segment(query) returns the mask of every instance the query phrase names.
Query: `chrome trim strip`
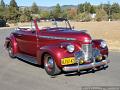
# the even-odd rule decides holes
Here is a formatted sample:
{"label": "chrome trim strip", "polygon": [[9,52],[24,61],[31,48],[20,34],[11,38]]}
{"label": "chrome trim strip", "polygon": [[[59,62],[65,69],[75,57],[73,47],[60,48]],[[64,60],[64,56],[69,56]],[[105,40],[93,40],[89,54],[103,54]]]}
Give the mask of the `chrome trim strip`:
{"label": "chrome trim strip", "polygon": [[64,40],[77,40],[75,38],[71,38],[61,37],[49,36],[39,36],[39,38],[42,38],[51,39]]}
{"label": "chrome trim strip", "polygon": [[100,62],[94,62],[90,64],[83,65],[79,65],[78,67],[78,65],[74,66],[67,66],[63,67],[63,71],[77,71],[79,68],[79,70],[83,70],[97,67],[98,66],[106,65],[111,61],[109,60],[104,60]]}

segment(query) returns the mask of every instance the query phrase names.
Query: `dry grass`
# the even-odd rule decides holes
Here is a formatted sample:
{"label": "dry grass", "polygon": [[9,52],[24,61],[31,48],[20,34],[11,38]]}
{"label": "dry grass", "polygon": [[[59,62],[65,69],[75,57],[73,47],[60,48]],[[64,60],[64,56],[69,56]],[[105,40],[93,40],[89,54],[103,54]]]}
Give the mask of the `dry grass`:
{"label": "dry grass", "polygon": [[[119,50],[120,52],[120,21],[114,21],[110,22],[105,21],[101,22],[70,22],[73,27],[74,25],[75,29],[82,30],[88,30],[88,34],[89,32],[93,38],[94,39],[101,39],[99,38],[106,40],[108,44],[109,48],[109,49],[113,50],[117,50],[117,51]],[[26,26],[24,25],[28,25],[28,23],[23,23],[25,24],[21,23],[23,24],[18,24],[18,26],[21,25],[19,26],[23,25]]]}
{"label": "dry grass", "polygon": [[75,28],[79,29],[83,29],[88,30],[88,31],[92,36],[93,38],[97,38],[97,39],[101,38],[107,41],[109,48],[109,49],[113,50],[117,50],[118,51],[119,50],[120,52],[120,21],[113,21],[111,22],[71,22],[72,25],[76,27]]}

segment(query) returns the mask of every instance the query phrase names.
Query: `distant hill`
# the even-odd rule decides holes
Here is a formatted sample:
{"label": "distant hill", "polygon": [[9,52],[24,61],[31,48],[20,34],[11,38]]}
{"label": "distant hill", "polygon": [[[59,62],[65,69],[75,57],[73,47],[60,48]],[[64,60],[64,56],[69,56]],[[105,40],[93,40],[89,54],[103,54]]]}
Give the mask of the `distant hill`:
{"label": "distant hill", "polygon": [[[45,6],[39,6],[40,9],[43,10],[49,11],[54,9],[56,7],[54,6],[49,7]],[[77,6],[75,5],[65,5],[61,6],[62,11],[63,10],[71,8],[77,8]],[[20,8],[25,8],[26,7],[31,8],[27,6],[20,6]]]}
{"label": "distant hill", "polygon": [[[49,11],[54,9],[56,7],[54,6],[48,7],[44,6],[40,6],[39,5],[40,9]],[[65,5],[61,6],[62,10],[68,9],[71,8],[77,8],[77,6],[73,5]]]}
{"label": "distant hill", "polygon": [[72,8],[77,8],[77,6],[75,5],[64,5],[60,8],[64,9],[62,10]]}

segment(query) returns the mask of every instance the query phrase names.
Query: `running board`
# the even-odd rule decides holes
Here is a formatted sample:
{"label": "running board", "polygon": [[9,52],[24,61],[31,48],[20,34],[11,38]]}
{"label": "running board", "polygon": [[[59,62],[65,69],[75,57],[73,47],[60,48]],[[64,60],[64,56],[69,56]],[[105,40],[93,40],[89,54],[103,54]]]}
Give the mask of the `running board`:
{"label": "running board", "polygon": [[37,64],[35,57],[29,55],[23,54],[18,54],[15,56],[25,61],[35,64]]}

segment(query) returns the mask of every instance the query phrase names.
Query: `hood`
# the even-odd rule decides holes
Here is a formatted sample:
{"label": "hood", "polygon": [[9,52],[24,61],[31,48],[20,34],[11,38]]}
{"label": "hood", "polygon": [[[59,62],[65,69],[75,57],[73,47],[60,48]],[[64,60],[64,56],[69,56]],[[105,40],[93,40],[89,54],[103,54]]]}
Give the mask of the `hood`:
{"label": "hood", "polygon": [[81,42],[86,41],[84,40],[89,41],[91,41],[91,37],[87,32],[86,34],[85,30],[77,31],[78,30],[65,29],[61,29],[59,30],[47,30],[46,33],[43,34],[46,36],[52,36],[53,38],[53,36],[57,37],[66,38],[72,38]]}

